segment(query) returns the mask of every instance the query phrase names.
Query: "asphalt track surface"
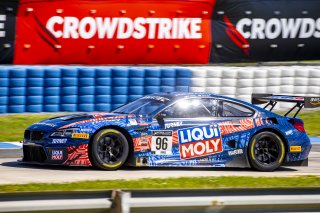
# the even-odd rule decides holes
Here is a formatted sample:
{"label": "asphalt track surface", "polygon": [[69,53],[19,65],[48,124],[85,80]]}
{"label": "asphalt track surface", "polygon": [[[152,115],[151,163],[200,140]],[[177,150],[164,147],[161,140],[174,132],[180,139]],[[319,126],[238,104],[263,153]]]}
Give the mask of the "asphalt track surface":
{"label": "asphalt track surface", "polygon": [[164,178],[187,177],[202,177],[233,176],[275,177],[284,177],[308,175],[315,175],[320,176],[320,143],[312,146],[313,147],[309,157],[309,167],[283,167],[273,172],[260,172],[249,169],[225,168],[135,168],[127,167],[117,171],[104,171],[96,170],[91,167],[78,167],[56,166],[30,165],[22,164],[16,161],[20,158],[0,158],[0,184],[14,184],[37,183],[57,183],[93,180],[117,180],[124,179],[129,180],[145,178]]}

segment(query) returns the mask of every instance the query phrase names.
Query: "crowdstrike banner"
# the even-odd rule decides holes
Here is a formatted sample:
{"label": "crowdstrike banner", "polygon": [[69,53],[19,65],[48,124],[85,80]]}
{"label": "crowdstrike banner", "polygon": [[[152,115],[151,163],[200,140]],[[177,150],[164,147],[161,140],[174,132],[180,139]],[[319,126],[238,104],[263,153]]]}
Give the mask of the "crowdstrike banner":
{"label": "crowdstrike banner", "polygon": [[207,64],[211,46],[211,39],[210,20],[215,0],[179,0],[171,1],[133,0],[129,2],[120,0],[107,1],[63,0],[52,0],[48,1],[38,0],[21,0],[18,15],[16,48],[14,64],[146,64],[150,63],[157,64],[194,64]]}
{"label": "crowdstrike banner", "polygon": [[271,0],[218,0],[216,4],[215,13],[213,12],[211,28],[213,36],[213,44],[211,52],[211,62],[228,62],[251,61],[273,61],[292,60],[319,59],[320,55],[320,16],[319,11],[320,5],[320,1],[312,0],[294,0],[290,1],[284,0],[275,1]]}

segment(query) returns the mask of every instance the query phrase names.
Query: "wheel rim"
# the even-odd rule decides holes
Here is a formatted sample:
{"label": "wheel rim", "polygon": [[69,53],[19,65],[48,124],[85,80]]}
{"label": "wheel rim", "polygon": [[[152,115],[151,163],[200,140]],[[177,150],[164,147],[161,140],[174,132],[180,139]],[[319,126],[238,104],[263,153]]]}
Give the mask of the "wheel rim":
{"label": "wheel rim", "polygon": [[118,135],[111,133],[104,135],[99,139],[97,149],[98,155],[101,161],[106,164],[114,164],[119,162],[120,161],[123,154],[123,141]]}
{"label": "wheel rim", "polygon": [[280,153],[280,149],[279,145],[276,140],[272,139],[274,138],[268,137],[267,136],[259,139],[255,144],[255,157],[259,163],[266,165],[270,165],[274,163],[278,160]]}

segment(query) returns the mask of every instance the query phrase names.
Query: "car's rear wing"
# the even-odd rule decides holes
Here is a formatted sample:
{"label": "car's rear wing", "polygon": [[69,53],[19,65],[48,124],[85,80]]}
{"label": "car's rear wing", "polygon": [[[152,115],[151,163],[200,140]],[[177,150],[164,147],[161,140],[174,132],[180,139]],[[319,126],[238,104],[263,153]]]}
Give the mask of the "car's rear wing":
{"label": "car's rear wing", "polygon": [[251,99],[252,104],[262,104],[267,103],[267,105],[265,105],[264,109],[271,108],[268,110],[272,111],[275,106],[278,102],[283,102],[296,103],[295,106],[290,109],[284,116],[286,116],[290,113],[296,108],[297,108],[297,112],[295,113],[293,117],[296,117],[297,115],[303,107],[308,108],[313,108],[320,107],[320,97],[313,97],[293,96],[282,95],[264,94],[252,94],[252,101]]}

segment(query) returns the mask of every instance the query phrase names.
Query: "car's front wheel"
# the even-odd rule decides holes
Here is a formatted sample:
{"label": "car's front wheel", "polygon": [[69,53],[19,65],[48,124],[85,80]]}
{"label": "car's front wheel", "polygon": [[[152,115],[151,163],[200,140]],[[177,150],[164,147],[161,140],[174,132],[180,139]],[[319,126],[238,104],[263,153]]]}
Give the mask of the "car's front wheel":
{"label": "car's front wheel", "polygon": [[125,163],[128,156],[129,151],[129,147],[128,142],[126,138],[120,131],[113,129],[103,129],[98,132],[95,136],[92,142],[91,151],[91,159],[93,166],[105,170],[115,170],[121,167]]}
{"label": "car's front wheel", "polygon": [[252,168],[262,171],[272,171],[280,167],[283,162],[285,155],[285,147],[283,142],[278,135],[274,133],[266,131],[267,132],[262,132],[254,135],[249,144],[249,158]]}

